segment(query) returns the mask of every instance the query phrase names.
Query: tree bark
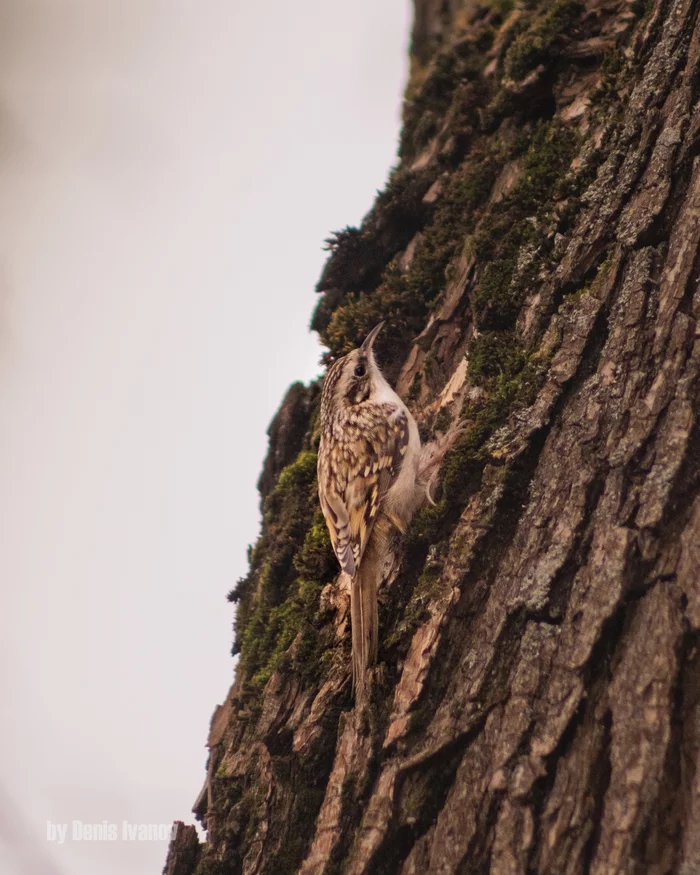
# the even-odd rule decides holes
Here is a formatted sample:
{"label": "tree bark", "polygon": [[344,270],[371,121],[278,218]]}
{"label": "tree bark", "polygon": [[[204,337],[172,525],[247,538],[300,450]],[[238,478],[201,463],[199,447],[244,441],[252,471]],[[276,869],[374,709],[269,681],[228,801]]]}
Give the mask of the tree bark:
{"label": "tree bark", "polygon": [[[231,596],[238,603],[237,644],[241,657],[236,682],[212,726],[208,788],[198,808],[210,838],[189,868],[168,863],[177,873],[343,875],[628,875],[700,872],[700,265],[700,3],[683,0],[487,3],[417,1],[413,67],[408,87],[399,166],[360,229],[346,229],[333,238],[314,324],[334,357],[352,348],[378,317],[387,319],[387,338],[378,355],[428,438],[462,420],[466,434],[445,460],[439,504],[422,512],[396,550],[380,593],[380,658],[370,680],[370,704],[359,714],[351,698],[347,599],[318,519],[310,463],[314,454],[317,387],[299,391],[299,408],[283,414],[304,436],[299,457],[282,471],[268,463],[263,535],[251,555],[251,572]],[[270,459],[288,459],[271,440]]]}

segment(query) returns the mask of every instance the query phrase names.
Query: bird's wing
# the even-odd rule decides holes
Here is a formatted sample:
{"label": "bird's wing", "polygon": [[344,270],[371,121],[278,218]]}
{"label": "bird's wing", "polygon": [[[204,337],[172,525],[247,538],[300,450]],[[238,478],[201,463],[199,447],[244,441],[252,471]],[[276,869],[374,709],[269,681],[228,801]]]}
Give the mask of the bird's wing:
{"label": "bird's wing", "polygon": [[333,547],[342,569],[352,576],[359,565],[384,496],[398,475],[408,443],[409,433],[406,412],[391,405],[366,404],[357,414],[357,422],[349,426],[342,440],[333,445],[324,464],[319,461],[319,493],[323,512],[327,522]]}

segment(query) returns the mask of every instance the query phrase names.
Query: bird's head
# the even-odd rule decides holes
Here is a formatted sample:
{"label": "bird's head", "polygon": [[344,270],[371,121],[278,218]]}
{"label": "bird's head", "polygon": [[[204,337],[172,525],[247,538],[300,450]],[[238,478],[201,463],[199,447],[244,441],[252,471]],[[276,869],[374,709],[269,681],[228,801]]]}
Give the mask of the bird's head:
{"label": "bird's head", "polygon": [[384,324],[382,321],[368,334],[362,345],[334,363],[329,370],[325,378],[323,394],[324,403],[340,404],[347,406],[359,404],[368,399],[377,383],[384,380],[374,357],[374,343]]}

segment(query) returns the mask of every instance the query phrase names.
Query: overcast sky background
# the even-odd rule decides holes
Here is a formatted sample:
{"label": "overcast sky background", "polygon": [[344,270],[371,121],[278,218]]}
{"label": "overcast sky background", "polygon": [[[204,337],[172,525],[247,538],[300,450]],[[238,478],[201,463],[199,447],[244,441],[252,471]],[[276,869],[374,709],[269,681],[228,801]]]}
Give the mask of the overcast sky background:
{"label": "overcast sky background", "polygon": [[290,381],[317,376],[320,348],[307,328],[329,231],[361,221],[395,158],[410,25],[410,0],[266,0],[1,0],[0,5],[0,568],[3,602],[0,612],[0,871],[5,875],[158,875],[164,862],[165,843],[46,843],[46,822],[191,822],[190,808],[203,782],[209,716],[232,682],[231,609],[224,596],[246,569],[246,545],[256,539],[259,523],[255,485],[266,448],[265,430]]}

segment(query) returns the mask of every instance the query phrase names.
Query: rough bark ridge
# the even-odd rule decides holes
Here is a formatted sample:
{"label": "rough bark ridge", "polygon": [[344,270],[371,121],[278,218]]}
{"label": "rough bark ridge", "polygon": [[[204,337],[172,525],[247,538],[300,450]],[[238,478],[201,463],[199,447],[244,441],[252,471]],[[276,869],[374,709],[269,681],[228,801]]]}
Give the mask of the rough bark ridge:
{"label": "rough bark ridge", "polygon": [[[209,842],[198,847],[193,827],[179,829],[165,870],[173,875],[402,875],[700,873],[700,272],[700,3],[689,0],[568,0],[482,3],[417,1],[411,81],[408,86],[399,165],[362,226],[334,234],[313,321],[333,357],[353,347],[381,317],[388,323],[378,355],[429,438],[462,419],[466,433],[444,462],[439,504],[421,512],[402,543],[380,593],[380,657],[370,680],[370,705],[357,714],[351,701],[347,594],[341,585],[315,500],[316,386],[294,388],[273,426],[264,482],[262,536],[251,552],[250,573],[230,595],[238,604],[235,651],[241,653],[237,681],[212,721],[208,778],[195,810],[207,825]],[[276,442],[293,424],[295,446],[291,459]]]}

